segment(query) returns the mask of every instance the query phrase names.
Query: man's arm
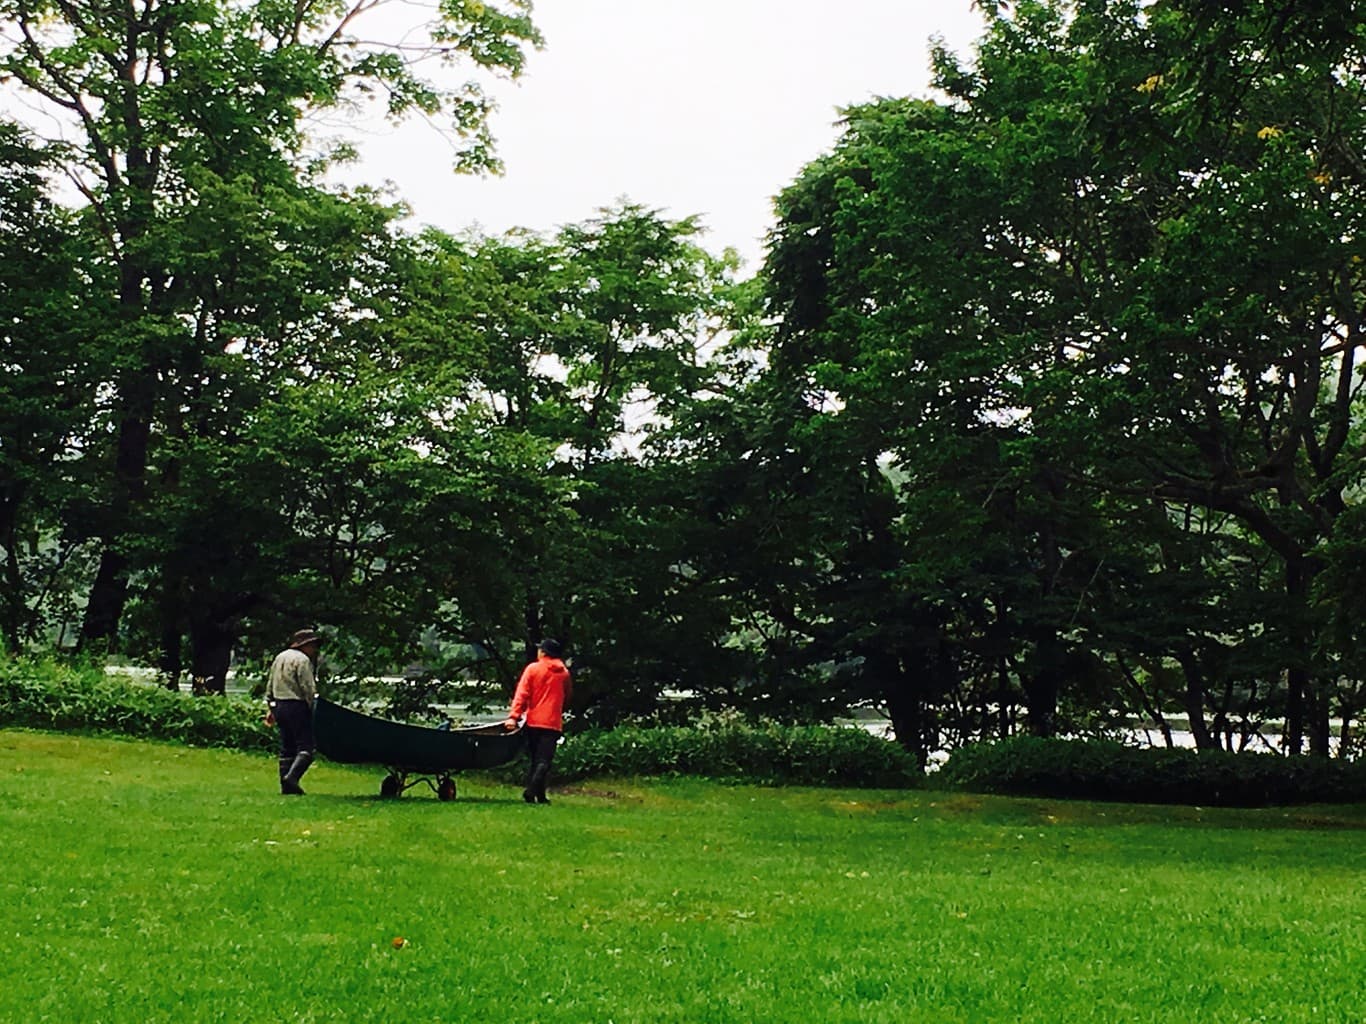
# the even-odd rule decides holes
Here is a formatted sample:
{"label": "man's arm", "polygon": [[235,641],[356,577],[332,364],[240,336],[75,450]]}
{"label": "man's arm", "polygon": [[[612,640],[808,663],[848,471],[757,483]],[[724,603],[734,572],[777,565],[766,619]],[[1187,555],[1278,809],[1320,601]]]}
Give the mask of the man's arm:
{"label": "man's arm", "polygon": [[528,665],[523,671],[518,682],[505,726],[510,729],[515,728],[518,722],[525,713],[529,703],[529,681],[532,665]]}
{"label": "man's arm", "polygon": [[305,698],[310,708],[314,706],[317,694],[316,679],[316,669],[311,660],[306,657],[300,668],[300,681],[302,690],[305,694]]}

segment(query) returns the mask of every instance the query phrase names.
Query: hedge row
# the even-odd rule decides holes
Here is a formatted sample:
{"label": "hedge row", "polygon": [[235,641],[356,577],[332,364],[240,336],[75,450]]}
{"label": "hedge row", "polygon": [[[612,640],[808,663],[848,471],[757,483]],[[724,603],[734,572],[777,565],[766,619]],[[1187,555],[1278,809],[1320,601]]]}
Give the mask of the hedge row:
{"label": "hedge row", "polygon": [[823,726],[785,726],[774,723],[755,724],[725,716],[687,727],[627,727],[575,734],[565,742],[556,756],[554,776],[565,781],[593,776],[646,777],[690,776],[769,785],[779,784],[893,788],[919,785],[922,777],[914,758],[898,745],[858,729]]}
{"label": "hedge row", "polygon": [[200,698],[106,674],[100,668],[79,668],[54,662],[0,658],[0,725],[106,734],[173,741],[191,745],[253,750],[273,750],[276,743],[272,730],[263,725],[261,703],[231,698]]}
{"label": "hedge row", "polygon": [[1346,803],[1366,801],[1366,763],[1311,757],[1288,757],[1275,754],[1132,747],[1113,742],[1052,739],[1019,736],[996,742],[970,745],[954,751],[939,773],[938,782],[950,787],[995,794],[1133,802],[1248,807],[1317,803]]}

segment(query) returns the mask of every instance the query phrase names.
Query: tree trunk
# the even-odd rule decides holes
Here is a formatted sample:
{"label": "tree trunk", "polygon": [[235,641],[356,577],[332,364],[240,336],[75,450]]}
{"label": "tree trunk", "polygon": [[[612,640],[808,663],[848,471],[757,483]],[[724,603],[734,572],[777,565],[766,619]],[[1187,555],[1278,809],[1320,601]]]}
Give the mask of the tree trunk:
{"label": "tree trunk", "polygon": [[126,560],[110,546],[112,539],[106,538],[97,573],[88,598],[77,648],[84,651],[100,645],[106,653],[111,649],[119,624],[127,595]]}
{"label": "tree trunk", "polygon": [[158,669],[167,690],[179,691],[180,678],[183,668],[180,631],[175,625],[163,626],[161,648],[158,663]]}
{"label": "tree trunk", "polygon": [[[196,692],[221,695],[226,693],[226,676],[230,666],[233,647],[240,631],[242,616],[261,603],[260,596],[254,593],[221,596],[213,605],[201,597],[192,598],[190,627],[192,674],[196,681]],[[202,608],[203,614],[196,612]]]}
{"label": "tree trunk", "polygon": [[198,621],[191,625],[192,669],[196,692],[223,695],[226,691],[226,675],[230,664],[235,632],[230,625],[217,621]]}
{"label": "tree trunk", "polygon": [[899,659],[883,650],[865,655],[864,670],[871,684],[872,691],[883,693],[895,741],[914,756],[922,771],[928,763],[929,750],[927,722],[928,718],[924,687],[917,687],[913,678]]}
{"label": "tree trunk", "polygon": [[526,631],[525,648],[525,663],[536,660],[539,641],[543,638],[539,602],[536,595],[528,590],[525,595],[524,614],[524,623]]}
{"label": "tree trunk", "polygon": [[1186,683],[1183,698],[1191,732],[1198,750],[1211,750],[1219,748],[1219,740],[1210,729],[1205,718],[1207,698],[1207,684],[1203,669],[1194,651],[1189,648],[1176,652],[1176,657],[1182,668]]}
{"label": "tree trunk", "polygon": [[1057,704],[1061,686],[1062,645],[1055,634],[1047,634],[1036,641],[1037,666],[1034,672],[1023,680],[1029,723],[1030,734],[1041,737],[1053,737],[1056,733]]}
{"label": "tree trunk", "polygon": [[0,624],[0,635],[13,653],[19,650],[24,629],[24,602],[21,571],[18,554],[17,522],[20,490],[17,484],[0,484],[0,490],[13,492],[0,499],[0,540],[6,551],[4,572],[5,576],[3,620]]}
{"label": "tree trunk", "polygon": [[1310,704],[1311,716],[1308,724],[1310,753],[1316,756],[1328,758],[1331,751],[1331,715],[1330,702],[1320,687],[1315,687],[1312,680],[1308,680],[1307,685],[1313,698]]}
{"label": "tree trunk", "polygon": [[1331,733],[1329,700],[1321,691],[1322,681],[1315,678],[1310,668],[1314,640],[1307,624],[1307,612],[1315,568],[1304,558],[1288,558],[1286,562],[1286,588],[1292,624],[1293,645],[1290,655],[1293,660],[1287,672],[1287,710],[1284,743],[1287,754],[1299,754],[1303,752],[1307,732],[1311,755],[1329,757]]}
{"label": "tree trunk", "polygon": [[1137,697],[1144,711],[1160,730],[1166,748],[1171,750],[1175,746],[1172,730],[1161,709],[1143,687],[1136,675],[1129,667],[1122,656],[1117,654],[1115,658],[1116,664],[1129,687]]}
{"label": "tree trunk", "polygon": [[1010,714],[1011,700],[1011,691],[1008,658],[1003,655],[997,661],[997,712],[996,723],[998,739],[1004,739],[1010,735],[1012,723]]}
{"label": "tree trunk", "polygon": [[[118,549],[118,543],[128,530],[131,512],[144,498],[154,396],[150,368],[136,368],[122,381],[123,409],[119,430],[111,504],[101,537],[103,548],[99,569],[90,593],[81,631],[80,647],[84,649],[100,641],[106,651],[113,647],[128,594],[127,560]],[[141,313],[139,292],[136,313]],[[129,301],[125,294],[123,305],[128,309]]]}
{"label": "tree trunk", "polygon": [[1301,670],[1292,670],[1287,673],[1287,705],[1283,744],[1286,753],[1296,755],[1303,752],[1304,725],[1304,716],[1303,712],[1305,673]]}
{"label": "tree trunk", "polygon": [[149,299],[144,288],[156,278],[146,258],[129,254],[147,235],[155,209],[156,164],[145,144],[135,98],[122,114],[130,135],[126,141],[125,181],[109,180],[111,190],[126,186],[128,203],[125,214],[118,218],[116,233],[123,243],[123,251],[115,255],[119,262],[119,321],[123,344],[136,345],[139,358],[118,381],[121,404],[110,509],[102,531],[103,552],[82,625],[80,647],[100,640],[107,651],[114,643],[128,594],[127,560],[116,547],[129,528],[131,514],[144,498],[150,437],[156,402],[157,376],[162,359],[154,358],[142,338],[143,321],[156,298]]}
{"label": "tree trunk", "polygon": [[158,661],[158,670],[167,690],[178,691],[183,668],[182,645],[183,600],[177,582],[169,571],[163,573],[159,611],[161,639]]}

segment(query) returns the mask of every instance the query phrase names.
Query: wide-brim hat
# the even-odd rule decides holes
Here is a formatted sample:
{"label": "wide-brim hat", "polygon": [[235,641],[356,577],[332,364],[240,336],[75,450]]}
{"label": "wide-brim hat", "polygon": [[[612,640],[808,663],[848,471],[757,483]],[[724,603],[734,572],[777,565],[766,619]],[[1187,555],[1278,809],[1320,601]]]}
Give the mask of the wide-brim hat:
{"label": "wide-brim hat", "polygon": [[324,638],[314,631],[310,629],[303,629],[297,631],[292,635],[290,643],[290,648],[298,648],[310,643],[319,644],[323,643]]}

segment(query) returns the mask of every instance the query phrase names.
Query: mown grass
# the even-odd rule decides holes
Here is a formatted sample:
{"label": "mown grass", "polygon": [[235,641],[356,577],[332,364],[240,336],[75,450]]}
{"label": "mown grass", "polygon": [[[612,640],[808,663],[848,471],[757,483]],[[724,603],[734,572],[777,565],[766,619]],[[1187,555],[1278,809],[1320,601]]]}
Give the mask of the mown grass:
{"label": "mown grass", "polygon": [[764,789],[685,781],[585,783],[555,794],[551,808],[525,806],[513,785],[462,775],[458,801],[441,804],[423,788],[392,802],[375,798],[381,771],[320,764],[307,776],[307,798],[277,796],[273,760],[249,754],[14,730],[0,731],[0,832],[6,839],[0,882],[0,1021],[775,1022],[1344,1022],[1366,1021],[1365,807],[1242,811],[1053,802],[904,791]]}

